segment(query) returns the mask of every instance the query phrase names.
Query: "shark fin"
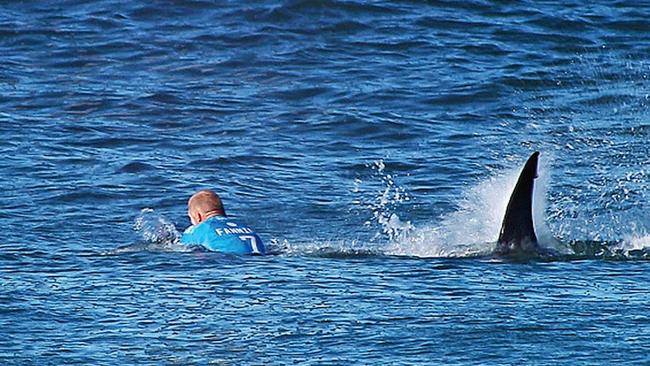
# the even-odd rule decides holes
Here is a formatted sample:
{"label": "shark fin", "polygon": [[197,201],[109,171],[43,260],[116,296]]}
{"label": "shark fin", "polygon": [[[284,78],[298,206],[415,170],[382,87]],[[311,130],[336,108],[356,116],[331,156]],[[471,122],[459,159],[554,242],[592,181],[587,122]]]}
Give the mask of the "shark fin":
{"label": "shark fin", "polygon": [[495,252],[495,254],[502,256],[508,256],[521,257],[533,255],[539,253],[539,246],[533,222],[533,211],[532,206],[534,191],[534,182],[538,175],[537,174],[539,152],[534,152],[529,158],[522,169],[515,187],[510,197],[502,224]]}

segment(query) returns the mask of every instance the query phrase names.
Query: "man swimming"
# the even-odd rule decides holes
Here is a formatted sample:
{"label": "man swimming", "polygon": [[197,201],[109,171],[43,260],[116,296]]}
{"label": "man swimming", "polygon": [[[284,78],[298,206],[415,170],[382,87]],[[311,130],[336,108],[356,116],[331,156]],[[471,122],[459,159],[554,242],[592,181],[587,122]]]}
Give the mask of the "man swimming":
{"label": "man swimming", "polygon": [[249,227],[227,217],[220,197],[211,190],[203,190],[194,194],[188,201],[188,212],[192,225],[186,229],[181,238],[180,243],[189,246],[201,246],[212,251],[236,254],[253,254],[262,255],[266,253],[265,247],[259,236]]}

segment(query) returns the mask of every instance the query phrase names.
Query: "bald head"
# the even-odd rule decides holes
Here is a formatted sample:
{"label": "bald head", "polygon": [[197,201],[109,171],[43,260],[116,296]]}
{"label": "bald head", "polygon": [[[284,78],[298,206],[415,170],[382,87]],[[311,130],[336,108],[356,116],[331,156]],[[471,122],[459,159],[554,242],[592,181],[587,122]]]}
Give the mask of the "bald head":
{"label": "bald head", "polygon": [[203,190],[194,194],[188,201],[188,215],[194,225],[204,221],[208,218],[215,216],[226,216],[221,199],[215,192],[208,190]]}

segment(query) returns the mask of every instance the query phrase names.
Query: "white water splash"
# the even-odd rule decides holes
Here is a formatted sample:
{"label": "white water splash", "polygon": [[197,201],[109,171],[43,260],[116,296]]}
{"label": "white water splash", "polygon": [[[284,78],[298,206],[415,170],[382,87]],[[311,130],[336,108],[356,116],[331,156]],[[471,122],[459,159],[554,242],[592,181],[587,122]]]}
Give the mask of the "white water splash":
{"label": "white water splash", "polygon": [[[443,216],[438,223],[419,227],[400,232],[389,245],[386,254],[425,257],[465,257],[489,255],[494,250],[510,195],[515,185],[522,166],[518,166],[489,178],[466,190],[457,204],[457,210]],[[560,244],[553,236],[545,222],[544,214],[546,205],[545,192],[550,179],[547,159],[546,163],[540,164],[539,177],[536,181],[535,195],[533,201],[533,218],[540,245],[561,253],[566,253],[571,250]]]}
{"label": "white water splash", "polygon": [[342,256],[377,255],[384,254],[384,250],[386,239],[393,240],[414,227],[410,222],[401,220],[394,212],[400,204],[410,201],[410,195],[396,183],[394,176],[386,171],[386,165],[382,159],[365,165],[369,170],[369,179],[364,180],[359,177],[354,179],[350,190],[357,198],[352,201],[354,213],[365,215],[370,212],[369,216],[362,226],[370,231],[370,235],[366,235],[366,229],[356,237],[348,238],[338,237],[321,240],[284,240],[272,239],[268,246],[271,251],[291,255]]}
{"label": "white water splash", "polygon": [[627,252],[634,250],[641,250],[650,249],[650,234],[639,236],[632,236],[628,238],[622,242],[622,248]]}
{"label": "white water splash", "polygon": [[139,233],[142,241],[137,243],[122,246],[105,253],[109,255],[118,255],[127,253],[142,252],[187,252],[192,250],[192,248],[179,244],[180,235],[173,223],[164,217],[156,213],[150,208],[146,208],[141,210],[140,214],[136,218],[133,227],[134,231]]}
{"label": "white water splash", "polygon": [[145,243],[173,246],[177,244],[180,238],[180,234],[173,223],[164,217],[154,212],[154,210],[150,208],[146,208],[141,210],[140,214],[136,218],[133,227],[134,230],[138,232]]}
{"label": "white water splash", "polygon": [[487,255],[493,251],[494,245],[489,243],[496,241],[508,198],[508,192],[513,188],[519,171],[514,171],[505,176],[491,178],[467,190],[457,204],[457,210],[443,216],[438,223],[418,227],[395,238],[387,248],[387,254],[425,257],[461,257],[481,255]]}
{"label": "white water splash", "polygon": [[393,176],[385,172],[385,165],[383,160],[378,160],[369,167],[376,170],[376,174],[381,180],[383,188],[378,197],[371,203],[368,206],[372,213],[372,218],[366,222],[366,226],[370,226],[374,222],[378,223],[382,231],[375,234],[375,239],[382,235],[387,235],[391,241],[414,228],[409,221],[403,222],[393,211],[397,205],[411,200],[405,189],[396,184]]}
{"label": "white water splash", "polygon": [[626,256],[630,256],[631,252],[636,251],[650,251],[650,234],[644,228],[640,228],[635,225],[631,229],[633,233],[626,235],[622,241],[618,243],[614,249],[620,251]]}
{"label": "white water splash", "polygon": [[[550,185],[552,174],[551,163],[554,159],[553,155],[544,154],[540,156],[538,170],[538,176],[535,182],[535,186],[533,198],[533,219],[535,230],[540,246],[549,249],[554,253],[561,255],[568,255],[575,254],[569,246],[559,241],[552,232],[548,224],[548,219],[546,215],[547,211],[547,192]],[[513,190],[516,181],[512,183]]]}

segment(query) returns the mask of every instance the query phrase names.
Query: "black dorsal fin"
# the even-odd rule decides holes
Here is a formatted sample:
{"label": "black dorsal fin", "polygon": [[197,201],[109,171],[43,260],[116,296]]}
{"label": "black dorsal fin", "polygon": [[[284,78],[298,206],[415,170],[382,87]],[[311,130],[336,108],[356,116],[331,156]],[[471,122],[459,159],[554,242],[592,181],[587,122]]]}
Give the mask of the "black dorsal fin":
{"label": "black dorsal fin", "polygon": [[537,176],[537,172],[539,152],[534,152],[528,159],[519,176],[518,180],[509,200],[497,243],[496,254],[510,256],[518,256],[536,254],[539,250],[538,244],[533,222],[533,211],[532,207],[534,188],[534,181]]}

